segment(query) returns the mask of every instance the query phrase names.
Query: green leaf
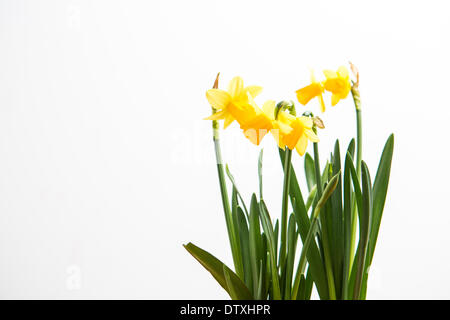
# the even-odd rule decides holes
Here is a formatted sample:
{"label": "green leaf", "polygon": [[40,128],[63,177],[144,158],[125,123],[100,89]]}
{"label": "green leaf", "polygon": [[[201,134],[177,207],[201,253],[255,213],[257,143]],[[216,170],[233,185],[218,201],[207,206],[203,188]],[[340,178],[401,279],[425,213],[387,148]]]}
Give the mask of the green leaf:
{"label": "green leaf", "polygon": [[356,198],[356,200],[358,212],[362,212],[362,195],[361,188],[359,184],[359,180],[357,176],[356,170],[353,164],[353,160],[350,155],[351,154],[347,153],[347,157],[349,158],[349,167],[353,183],[354,190],[354,194]]}
{"label": "green leaf", "polygon": [[263,281],[265,274],[265,272],[263,272],[263,263],[261,259],[260,261],[260,265],[259,270],[261,270],[260,274],[259,272],[258,286],[257,295],[256,293],[257,300],[262,300],[263,298],[263,294],[264,286]]}
{"label": "green leaf", "polygon": [[263,153],[263,149],[261,149],[258,160],[258,171],[259,183],[260,199],[263,199],[263,188],[262,171],[262,167]]}
{"label": "green leaf", "polygon": [[[387,193],[394,146],[394,136],[392,133],[387,140],[382,153],[373,186],[373,204],[372,221],[370,231],[368,250],[366,260],[367,268],[370,268],[373,258],[376,245]],[[361,299],[365,299],[366,295],[367,285],[368,273],[364,273],[363,283],[361,290]]]}
{"label": "green leaf", "polygon": [[307,199],[306,206],[306,211],[309,211],[314,201],[315,197],[317,193],[317,185],[314,185],[310,192],[310,193]]}
{"label": "green leaf", "polygon": [[352,138],[348,146],[347,151],[349,153],[352,158],[354,158],[355,146],[355,140],[356,139]]}
{"label": "green leaf", "polygon": [[232,197],[231,201],[232,207],[232,216],[233,230],[235,230],[236,234],[236,245],[238,250],[237,254],[240,255],[240,259],[241,263],[237,265],[236,271],[237,275],[243,280],[244,280],[244,263],[242,253],[242,249],[241,238],[239,235],[239,219],[237,211],[238,210],[237,191],[235,187],[233,185],[232,192]]}
{"label": "green leaf", "polygon": [[238,189],[234,178],[229,169],[228,165],[226,165],[225,170],[227,175],[233,186],[236,190],[236,192],[243,207],[248,219],[248,211],[244,201]]}
{"label": "green leaf", "polygon": [[360,299],[361,285],[362,285],[363,277],[367,267],[365,263],[366,259],[372,216],[372,210],[373,206],[372,197],[372,186],[369,172],[366,163],[362,160],[362,185],[363,189],[362,194],[362,211],[359,211],[359,242],[358,246],[359,250],[356,259],[356,275],[353,296],[354,300]]}
{"label": "green leaf", "polygon": [[383,150],[373,186],[373,219],[369,242],[369,250],[370,258],[369,265],[370,265],[373,257],[378,235],[387,193],[392,159],[394,143],[394,135],[392,134],[388,139]]}
{"label": "green leaf", "polygon": [[244,282],[248,288],[253,289],[253,284],[251,264],[249,244],[249,232],[247,223],[246,218],[242,210],[238,205],[237,209],[237,213],[238,229],[241,247],[241,254],[243,263],[244,273]]}
{"label": "green leaf", "polygon": [[[332,194],[328,203],[328,212],[330,220],[329,229],[330,233],[329,238],[331,240],[329,244],[330,245],[332,262],[335,279],[335,286],[338,297],[342,294],[343,259],[344,253],[344,239],[343,235],[344,231],[343,220],[342,193],[342,186],[341,179],[339,179],[335,190]],[[340,151],[339,140],[336,140],[333,155],[331,160],[332,166],[332,177],[338,174],[340,175],[341,168]]]}
{"label": "green leaf", "polygon": [[294,267],[296,247],[298,234],[296,231],[296,223],[295,219],[294,214],[291,214],[289,218],[288,227],[288,251],[286,268],[285,279],[285,292],[284,299],[291,299],[291,292],[293,272]]}
{"label": "green leaf", "polygon": [[253,194],[251,200],[250,210],[249,229],[250,257],[252,273],[253,284],[253,288],[252,292],[256,294],[258,289],[259,271],[259,264],[262,259],[262,241],[260,227],[260,218],[259,207],[257,199],[255,194]]}
{"label": "green leaf", "polygon": [[310,154],[306,152],[304,159],[304,163],[305,175],[309,192],[311,192],[313,187],[316,185],[314,161]]}
{"label": "green leaf", "polygon": [[276,300],[281,300],[281,292],[279,279],[278,275],[277,260],[277,253],[275,249],[275,241],[273,231],[272,223],[266,206],[263,200],[259,202],[261,213],[261,220],[264,231],[267,237],[270,261],[271,272],[272,278],[272,286],[273,298]]}
{"label": "green leaf", "polygon": [[274,233],[274,239],[275,251],[278,252],[278,247],[279,231],[279,221],[277,218],[275,222],[274,230],[273,235]]}
{"label": "green leaf", "polygon": [[[294,168],[292,166],[291,171],[289,194],[291,202],[301,239],[304,244],[311,224],[309,216],[308,216]],[[328,299],[329,297],[326,275],[321,256],[316,244],[313,240],[307,253],[307,257],[311,270],[312,275],[319,295],[321,299]],[[280,158],[282,165],[284,162],[284,151],[279,149]]]}
{"label": "green leaf", "polygon": [[298,294],[296,298],[296,300],[310,300],[312,292],[313,282],[311,273],[309,269],[308,267],[308,270],[306,274],[306,279],[304,275],[301,276],[300,284]]}
{"label": "green leaf", "polygon": [[260,276],[262,276],[262,282],[263,280],[261,294],[257,296],[257,299],[263,300],[267,300],[268,291],[270,283],[270,268],[269,270],[270,261],[268,261],[268,246],[267,237],[263,231],[262,236],[262,240],[263,238],[262,245],[263,243],[262,252],[263,254],[261,266]]}
{"label": "green leaf", "polygon": [[350,172],[351,158],[349,150],[345,159],[344,170],[344,224],[344,251],[343,264],[342,287],[342,299],[347,299],[348,295],[348,283],[350,271],[350,254],[351,243],[352,221],[352,193]]}
{"label": "green leaf", "polygon": [[223,272],[224,276],[228,289],[229,294],[232,300],[239,300],[239,294],[234,286],[233,282],[229,273],[227,270],[227,268],[224,264],[223,268]]}
{"label": "green leaf", "polygon": [[[191,243],[186,244],[188,245],[184,245],[185,249],[206,269],[207,269],[216,280],[228,293],[232,299],[247,300],[252,300],[253,298],[250,292],[243,282],[239,278],[236,274],[223,263],[212,255],[206,251],[198,247]],[[224,271],[228,274],[229,281],[227,281]],[[230,282],[232,284],[232,288],[229,287]]]}
{"label": "green leaf", "polygon": [[[301,276],[304,275],[306,266],[306,260],[307,254],[313,242],[314,237],[317,231],[319,214],[336,188],[339,181],[340,171],[330,180],[316,206],[312,217],[311,224],[306,237],[303,243],[302,249],[297,270],[296,278],[294,284],[293,295],[294,297],[298,296],[299,287],[301,280]],[[334,282],[331,286],[334,288]],[[327,275],[331,275],[331,273],[327,273]],[[334,279],[331,276],[330,279]],[[328,283],[329,285],[332,283]]]}

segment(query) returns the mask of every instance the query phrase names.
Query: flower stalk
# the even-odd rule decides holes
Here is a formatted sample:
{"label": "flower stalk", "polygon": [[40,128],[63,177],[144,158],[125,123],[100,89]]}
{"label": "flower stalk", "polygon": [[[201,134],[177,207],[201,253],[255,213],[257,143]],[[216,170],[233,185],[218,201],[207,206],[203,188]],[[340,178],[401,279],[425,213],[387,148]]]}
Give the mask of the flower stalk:
{"label": "flower stalk", "polygon": [[[234,264],[237,275],[242,278],[244,273],[242,261],[240,253],[240,246],[235,228],[234,227],[230,205],[228,198],[227,186],[226,185],[224,165],[222,158],[221,151],[219,131],[219,124],[217,120],[213,120],[212,123],[213,134],[213,138],[217,168],[219,181],[220,190],[228,235]],[[218,73],[214,82],[213,89],[217,89],[218,85],[219,77],[220,73]],[[215,108],[212,108],[212,113],[215,114],[216,112]]]}
{"label": "flower stalk", "polygon": [[[356,67],[350,62],[351,69],[356,79],[356,81],[352,83],[351,92],[355,106],[356,124],[356,173],[359,181],[361,181],[361,173],[362,151],[362,126],[361,103],[359,87],[359,73]],[[354,261],[355,254],[356,248],[356,239],[357,223],[358,211],[356,203],[356,199],[353,200],[352,221],[351,237],[350,258],[350,266],[352,266]]]}

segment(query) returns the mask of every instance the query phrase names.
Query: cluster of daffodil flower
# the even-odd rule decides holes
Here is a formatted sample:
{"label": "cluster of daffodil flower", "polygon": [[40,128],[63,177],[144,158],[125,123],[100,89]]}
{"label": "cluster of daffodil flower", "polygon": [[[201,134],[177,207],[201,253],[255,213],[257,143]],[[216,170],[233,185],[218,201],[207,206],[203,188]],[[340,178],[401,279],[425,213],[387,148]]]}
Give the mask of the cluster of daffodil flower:
{"label": "cluster of daffodil flower", "polygon": [[[362,140],[361,107],[359,88],[359,73],[351,63],[350,68],[356,79],[352,81],[346,67],[342,66],[336,71],[324,70],[324,80],[318,82],[311,71],[311,84],[296,91],[298,101],[305,106],[312,98],[317,98],[322,112],[326,109],[323,95],[325,91],[331,92],[331,105],[334,106],[351,92],[356,109],[356,144],[353,138],[348,145],[343,167],[341,161],[339,141],[337,139],[330,159],[322,170],[319,157],[317,128],[325,128],[321,120],[308,111],[297,117],[294,101],[266,101],[260,109],[254,99],[263,89],[258,86],[244,86],[241,77],[234,77],[229,83],[227,90],[218,89],[218,75],[212,89],[206,91],[206,96],[214,113],[206,119],[213,121],[213,135],[222,202],[235,270],[233,271],[210,253],[190,243],[184,246],[212,275],[233,299],[310,299],[314,286],[321,299],[366,299],[368,272],[372,261],[387,192],[393,149],[393,134],[388,138],[382,153],[375,179],[372,183],[367,165],[362,159]],[[275,139],[278,147],[284,174],[281,217],[273,222],[263,198],[262,175],[262,149],[258,162],[259,184],[259,200],[253,195],[248,209],[227,166],[223,165],[219,139],[219,120],[224,120],[224,129],[236,120],[246,137],[257,146],[269,131]],[[308,197],[304,200],[291,159],[294,148],[304,159],[305,178],[308,188]],[[296,257],[297,243],[299,236],[302,242],[301,255]],[[232,195],[229,199],[225,171],[232,186]],[[306,151],[309,140],[314,146],[313,157]]]}

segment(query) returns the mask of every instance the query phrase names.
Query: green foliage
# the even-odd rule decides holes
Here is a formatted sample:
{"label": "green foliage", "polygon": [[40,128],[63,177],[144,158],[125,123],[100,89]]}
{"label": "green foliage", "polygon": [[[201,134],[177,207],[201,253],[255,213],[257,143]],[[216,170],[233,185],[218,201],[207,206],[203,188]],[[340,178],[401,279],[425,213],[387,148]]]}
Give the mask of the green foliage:
{"label": "green foliage", "polygon": [[[351,140],[346,150],[344,158],[341,158],[340,143],[336,141],[334,149],[323,170],[319,166],[317,145],[314,146],[314,157],[306,153],[304,159],[304,173],[309,195],[305,203],[294,168],[286,157],[287,151],[279,149],[280,158],[284,173],[290,175],[285,181],[283,210],[288,213],[285,219],[273,220],[263,198],[262,160],[262,151],[258,159],[259,199],[253,194],[247,211],[246,203],[239,192],[235,179],[226,165],[225,170],[232,187],[231,197],[222,198],[235,270],[235,272],[209,253],[190,243],[184,246],[189,252],[214,278],[226,291],[232,299],[264,299],[309,300],[314,286],[321,299],[366,299],[369,268],[372,263],[387,194],[394,143],[394,136],[390,135],[383,150],[373,184],[371,180],[369,169],[364,161],[354,161],[355,149],[355,140]],[[224,166],[218,166],[221,191],[223,196],[227,195]],[[353,216],[357,218],[359,233],[356,238],[352,231]],[[295,255],[300,238],[302,245],[300,257]],[[356,252],[352,252],[352,242],[358,243]]]}

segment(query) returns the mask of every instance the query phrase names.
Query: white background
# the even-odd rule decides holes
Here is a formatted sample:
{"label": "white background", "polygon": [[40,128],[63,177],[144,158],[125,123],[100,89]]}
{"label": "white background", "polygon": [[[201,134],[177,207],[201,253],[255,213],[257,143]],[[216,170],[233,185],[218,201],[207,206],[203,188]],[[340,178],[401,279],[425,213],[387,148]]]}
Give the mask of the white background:
{"label": "white background", "polygon": [[[390,186],[369,285],[368,299],[393,299],[450,298],[450,249],[448,142],[450,51],[450,22],[447,1],[114,1],[0,1],[0,298],[118,298],[175,299],[228,298],[207,272],[181,246],[190,240],[232,265],[219,193],[209,121],[201,120],[211,112],[204,91],[211,87],[216,73],[221,70],[221,88],[235,75],[243,76],[245,83],[264,86],[264,91],[257,101],[260,105],[267,99],[295,99],[295,90],[309,83],[309,67],[320,77],[322,69],[334,69],[350,60],[360,68],[364,134],[364,156],[374,177],[382,147],[389,134],[395,132],[395,147]],[[222,132],[224,155],[246,199],[257,189],[257,148],[243,138],[236,124]],[[336,136],[344,149],[355,131],[353,102],[350,97],[321,115],[327,128],[320,133],[322,162],[329,155]],[[282,184],[281,167],[273,139],[269,136],[263,141],[265,194],[272,216],[279,216]],[[301,159],[296,154],[294,160],[299,176],[303,172]],[[318,113],[316,100],[306,107]]]}

